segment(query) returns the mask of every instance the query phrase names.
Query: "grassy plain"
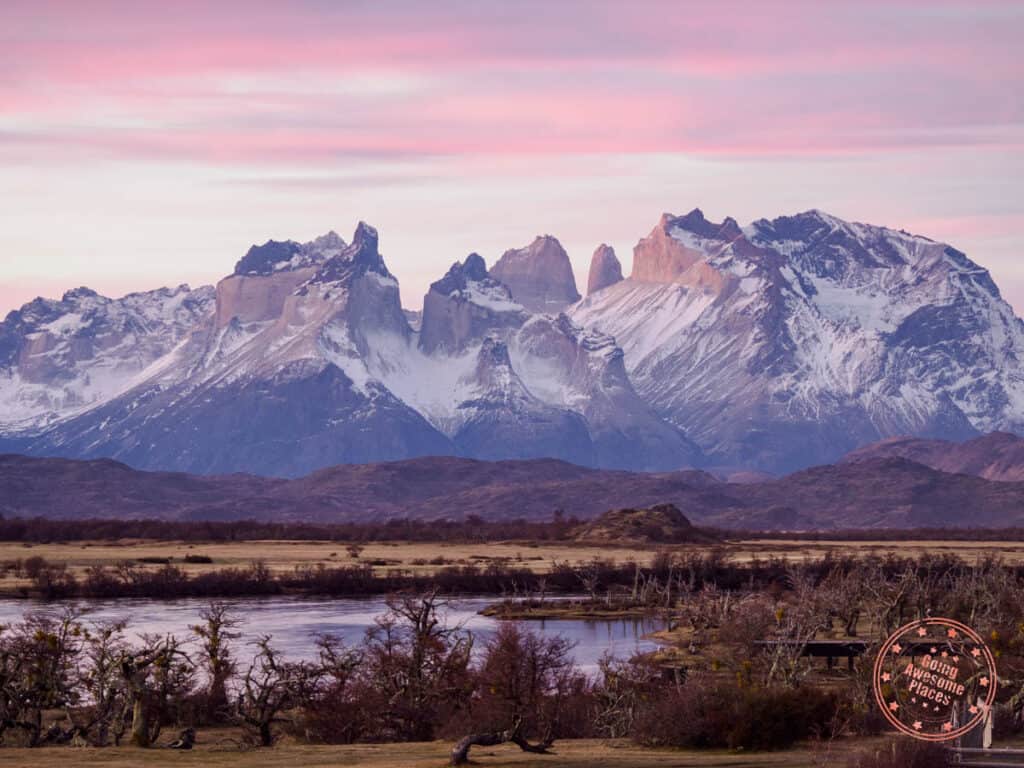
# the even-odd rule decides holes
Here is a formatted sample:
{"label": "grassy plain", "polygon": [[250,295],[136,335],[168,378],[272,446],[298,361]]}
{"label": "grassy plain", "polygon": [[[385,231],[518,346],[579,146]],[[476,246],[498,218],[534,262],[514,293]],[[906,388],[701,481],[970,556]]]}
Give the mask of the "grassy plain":
{"label": "grassy plain", "polygon": [[[647,565],[660,548],[653,545],[597,545],[568,542],[374,542],[366,544],[357,560],[348,552],[346,542],[280,540],[200,543],[192,542],[123,540],[119,541],[25,544],[18,542],[0,542],[0,564],[39,555],[50,562],[63,563],[78,577],[88,566],[107,565],[144,558],[170,558],[172,563],[193,574],[230,567],[241,567],[261,559],[271,570],[279,572],[322,563],[328,566],[370,563],[382,570],[404,570],[426,575],[450,565],[485,565],[495,563],[526,567],[537,572],[548,572],[557,561],[576,565],[598,558],[619,562],[634,561]],[[827,552],[861,555],[894,553],[903,556],[917,556],[925,552],[954,554],[970,561],[993,553],[1010,563],[1024,563],[1024,542],[928,541],[856,541],[740,540],[720,545],[728,559],[741,562],[778,556],[797,561],[821,557]],[[671,552],[706,552],[712,548],[708,545],[673,545]],[[208,564],[186,564],[186,555],[206,555],[213,561]],[[16,586],[11,577],[0,588]]]}
{"label": "grassy plain", "polygon": [[[348,552],[346,542],[267,540],[207,543],[139,540],[118,541],[53,543],[27,545],[16,542],[0,542],[0,563],[40,556],[51,562],[64,563],[77,577],[86,567],[100,565],[111,566],[123,561],[135,561],[141,558],[171,558],[171,562],[192,574],[232,567],[245,567],[255,560],[263,561],[274,572],[290,571],[297,566],[371,564],[382,570],[400,570],[427,575],[450,565],[477,565],[483,567],[493,562],[531,568],[538,572],[547,572],[555,562],[568,562],[573,565],[599,558],[647,563],[653,555],[651,547],[631,547],[615,548],[579,545],[569,542],[491,542],[469,543],[432,542],[368,542],[356,559]],[[185,562],[186,555],[205,555],[213,561],[208,564],[190,564]]]}
{"label": "grassy plain", "polygon": [[[445,742],[335,746],[281,745],[274,748],[243,752],[218,745],[215,736],[200,732],[200,741],[192,752],[176,752],[158,749],[142,750],[128,747],[96,749],[82,748],[0,749],[0,767],[38,768],[103,766],[107,768],[201,766],[205,768],[265,768],[290,765],[306,768],[440,768],[446,765],[451,743]],[[837,743],[830,754],[822,746],[808,745],[797,749],[774,752],[752,753],[705,750],[646,749],[623,740],[566,740],[556,743],[553,754],[540,756],[527,754],[510,745],[473,749],[471,762],[480,768],[751,768],[759,766],[782,768],[817,768],[821,766],[844,766],[851,750],[869,745],[876,740],[857,739]]]}

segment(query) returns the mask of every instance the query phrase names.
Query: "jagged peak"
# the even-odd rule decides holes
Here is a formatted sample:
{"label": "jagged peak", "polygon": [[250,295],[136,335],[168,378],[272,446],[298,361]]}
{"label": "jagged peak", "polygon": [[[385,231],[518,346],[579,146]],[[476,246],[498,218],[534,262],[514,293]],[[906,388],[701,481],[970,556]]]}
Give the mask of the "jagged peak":
{"label": "jagged peak", "polygon": [[359,221],[353,234],[352,243],[323,263],[309,282],[316,283],[339,282],[367,272],[373,272],[389,279],[395,279],[387,268],[379,251],[379,237],[376,229],[363,221]]}
{"label": "jagged peak", "polygon": [[449,296],[453,291],[465,290],[469,281],[481,283],[489,280],[485,259],[475,252],[468,255],[463,262],[454,262],[444,276],[430,285],[430,290]]}
{"label": "jagged peak", "polygon": [[[261,245],[252,245],[244,256],[235,266],[233,274],[244,276],[268,276],[280,272],[319,266],[342,254],[350,247],[334,229],[303,244],[290,239],[281,241],[270,239]],[[353,245],[357,239],[364,244],[372,244],[372,250],[376,250],[377,233],[375,229],[361,221],[356,229]]]}
{"label": "jagged peak", "polygon": [[720,234],[727,239],[734,239],[743,235],[743,233],[741,228],[736,220],[730,216],[727,216],[722,222],[720,230]]}
{"label": "jagged peak", "polygon": [[476,358],[475,377],[483,399],[495,399],[506,401],[510,398],[515,399],[533,399],[513,366],[507,343],[492,336],[488,336],[483,339]]}
{"label": "jagged peak", "polygon": [[269,239],[261,245],[253,244],[242,258],[235,264],[233,275],[267,275],[279,270],[281,265],[286,264],[299,253],[301,246],[298,242],[291,240],[278,241]]}
{"label": "jagged peak", "polygon": [[306,250],[318,253],[337,251],[344,249],[348,245],[345,241],[333,228],[326,233],[317,237],[305,244]]}
{"label": "jagged peak", "polygon": [[557,237],[549,234],[537,234],[529,244],[523,247],[509,249],[504,252],[499,262],[508,258],[527,258],[549,247],[559,251],[564,252],[564,248]]}
{"label": "jagged peak", "polygon": [[709,223],[705,217],[703,211],[698,207],[696,207],[684,215],[674,220],[675,225],[690,226],[702,226]]}
{"label": "jagged peak", "polygon": [[743,232],[734,218],[727,216],[719,223],[708,220],[700,208],[695,208],[686,215],[675,217],[663,214],[659,226],[671,236],[673,231],[681,230],[706,239],[729,241],[742,236]]}
{"label": "jagged peak", "polygon": [[621,281],[623,277],[621,264],[613,248],[606,244],[602,243],[595,250],[592,256],[588,276],[587,291],[588,295]]}
{"label": "jagged peak", "polygon": [[353,245],[357,245],[371,247],[376,250],[378,246],[378,241],[379,237],[377,229],[363,221],[361,219],[358,223],[353,236]]}
{"label": "jagged peak", "polygon": [[468,279],[476,281],[482,281],[488,278],[486,262],[478,253],[473,252],[468,255],[462,264],[462,270]]}
{"label": "jagged peak", "polygon": [[85,286],[81,286],[67,291],[63,294],[61,301],[66,302],[73,302],[83,299],[102,298],[96,291]]}

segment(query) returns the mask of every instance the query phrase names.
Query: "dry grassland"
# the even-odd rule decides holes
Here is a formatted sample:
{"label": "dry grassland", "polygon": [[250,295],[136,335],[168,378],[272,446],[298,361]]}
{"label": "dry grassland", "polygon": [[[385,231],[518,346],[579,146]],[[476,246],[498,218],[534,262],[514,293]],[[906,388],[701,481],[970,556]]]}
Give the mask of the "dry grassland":
{"label": "dry grassland", "polygon": [[[621,562],[634,561],[647,565],[660,548],[653,546],[607,546],[577,544],[570,542],[492,542],[470,543],[432,542],[376,542],[367,544],[357,559],[348,552],[344,542],[286,541],[258,541],[195,543],[125,540],[117,542],[89,542],[30,544],[0,541],[0,564],[36,556],[58,563],[65,563],[77,577],[89,566],[114,564],[146,558],[171,558],[171,562],[192,574],[230,567],[243,567],[258,559],[275,572],[289,571],[298,566],[324,565],[329,566],[371,563],[380,570],[402,570],[427,575],[447,566],[501,563],[546,573],[556,561],[575,565],[598,558]],[[722,546],[728,559],[744,563],[756,558],[785,557],[796,561],[820,557],[827,553],[860,555],[893,553],[904,556],[917,556],[926,552],[955,554],[969,561],[994,553],[1010,563],[1024,563],[1024,542],[907,541],[903,542],[761,541],[733,541]],[[707,545],[671,546],[673,552],[707,552],[712,548]],[[186,555],[204,555],[213,559],[211,564],[185,564]],[[10,577],[3,586],[15,586]]]}
{"label": "dry grassland", "polygon": [[[98,749],[60,747],[36,749],[0,749],[0,767],[38,768],[102,766],[106,768],[201,766],[205,768],[268,768],[272,766],[291,766],[307,768],[440,768],[446,765],[450,742],[337,746],[284,745],[269,749],[241,752],[206,743],[210,737],[200,733],[200,742],[193,752],[176,752],[158,749],[142,750],[127,747]],[[555,754],[543,756],[525,754],[513,746],[478,748],[471,753],[472,763],[480,768],[751,768],[758,766],[781,768],[813,768],[845,765],[850,748],[867,745],[871,739],[840,744],[830,758],[821,748],[812,747],[768,753],[737,753],[722,751],[658,750],[638,747],[626,741],[586,740],[567,740],[556,743]]]}

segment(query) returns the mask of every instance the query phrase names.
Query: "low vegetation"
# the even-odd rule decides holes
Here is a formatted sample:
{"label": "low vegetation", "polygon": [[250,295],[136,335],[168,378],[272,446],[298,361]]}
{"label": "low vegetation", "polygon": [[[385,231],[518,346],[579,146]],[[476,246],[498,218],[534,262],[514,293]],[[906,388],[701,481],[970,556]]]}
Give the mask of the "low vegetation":
{"label": "low vegetation", "polygon": [[[224,568],[200,546],[192,561],[136,551],[130,559],[77,571],[30,552],[0,565],[22,594],[47,598],[192,597],[210,600],[198,623],[171,636],[137,637],[123,624],[96,624],[87,614],[31,615],[0,632],[0,745],[36,749],[74,744],[115,747],[168,744],[190,747],[225,732],[224,749],[258,750],[305,745],[422,743],[445,740],[451,763],[460,764],[503,744],[539,759],[569,739],[625,739],[647,749],[778,751],[803,742],[839,746],[842,761],[807,763],[865,768],[935,765],[934,749],[902,741],[880,742],[884,724],[870,695],[871,650],[895,627],[929,614],[956,618],[982,631],[997,657],[1004,684],[997,700],[997,738],[1019,734],[1024,702],[1024,566],[994,556],[969,560],[949,554],[776,557],[736,559],[725,546],[660,547],[644,562],[608,559],[551,562],[543,572],[524,562],[461,563],[439,554],[426,559],[430,573],[382,563],[373,543],[353,537],[331,549],[346,561],[272,570],[260,561]],[[605,658],[596,676],[580,673],[565,642],[533,634],[527,624],[507,623],[487,642],[441,620],[448,595],[494,594],[493,614],[511,618],[653,614],[663,623],[661,651],[632,659]],[[270,636],[241,644],[237,617],[224,598],[283,594],[342,596],[389,594],[389,610],[363,638],[321,637],[315,659],[288,659]],[[817,665],[803,653],[810,639],[858,638],[869,650],[847,670]],[[850,739],[868,741],[865,750],[850,752]]]}
{"label": "low vegetation", "polygon": [[[473,749],[508,742],[532,753],[545,753],[560,739],[624,737],[651,748],[778,750],[804,740],[877,735],[883,727],[870,692],[870,654],[848,671],[818,669],[801,651],[813,637],[859,637],[872,646],[897,626],[931,612],[959,619],[985,632],[1007,684],[999,696],[997,726],[1003,735],[1019,730],[1024,672],[1024,570],[992,559],[970,564],[952,557],[864,559],[830,558],[804,563],[729,563],[712,554],[684,559],[663,555],[648,569],[598,563],[558,571],[550,583],[532,573],[473,572],[467,576],[542,601],[543,589],[584,590],[584,602],[596,607],[645,605],[665,618],[667,647],[662,653],[630,659],[605,658],[596,677],[583,675],[572,661],[571,647],[561,639],[537,636],[523,624],[507,623],[482,647],[472,633],[443,622],[445,598],[439,586],[402,581],[408,591],[388,598],[389,609],[360,641],[321,636],[315,660],[287,659],[268,636],[239,647],[236,618],[225,603],[210,603],[198,623],[175,636],[131,638],[124,624],[98,624],[71,612],[59,618],[31,615],[0,633],[0,743],[31,747],[72,743],[150,746],[169,730],[181,744],[191,744],[197,729],[231,726],[253,747],[268,748],[282,740],[333,744],[450,740],[455,765],[469,760]],[[375,583],[372,571],[344,569],[291,576],[338,589]],[[901,745],[851,758],[864,768],[912,763]],[[279,588],[288,583],[254,568],[242,579]],[[39,579],[49,578],[47,564],[23,563]],[[131,583],[131,569],[111,577]],[[765,648],[758,640],[783,641]]]}

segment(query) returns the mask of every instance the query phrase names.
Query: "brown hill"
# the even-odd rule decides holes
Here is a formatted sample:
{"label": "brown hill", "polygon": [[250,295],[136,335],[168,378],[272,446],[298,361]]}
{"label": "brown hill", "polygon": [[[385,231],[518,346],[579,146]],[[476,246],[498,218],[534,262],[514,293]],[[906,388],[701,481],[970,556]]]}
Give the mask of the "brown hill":
{"label": "brown hill", "polygon": [[872,458],[901,457],[944,472],[968,474],[996,481],[1024,481],[1024,439],[1010,433],[995,432],[962,443],[933,439],[906,437],[897,437],[871,444],[850,453],[842,461],[849,462]]}
{"label": "brown hill", "polygon": [[83,461],[0,454],[0,515],[75,518],[248,519],[326,522],[379,520],[383,518],[454,519],[475,515],[491,519],[548,519],[557,508],[582,518],[592,517],[613,506],[650,505],[664,500],[692,500],[702,509],[715,509],[718,480],[698,470],[653,474],[591,469],[552,459],[489,462],[451,457],[431,457],[395,462],[331,467],[294,480],[269,479],[248,475],[206,476],[136,470],[112,460]]}
{"label": "brown hill", "polygon": [[868,459],[807,469],[776,480],[754,484],[729,486],[745,504],[715,517],[715,521],[722,526],[784,530],[843,528],[1002,527],[1024,523],[1024,483],[995,482],[968,475],[945,473],[905,459],[895,457]]}
{"label": "brown hill", "polygon": [[648,508],[625,508],[611,510],[600,515],[581,529],[575,538],[579,541],[649,543],[709,543],[718,539],[694,527],[678,508],[671,504],[659,504]]}
{"label": "brown hill", "polygon": [[866,458],[805,470],[782,478],[742,484],[726,483],[698,470],[651,474],[588,469],[556,460],[486,462],[445,456],[369,465],[340,465],[294,480],[267,479],[248,475],[208,476],[139,471],[109,460],[84,461],[0,455],[0,515],[75,518],[246,519],[323,522],[365,521],[397,518],[460,519],[474,514],[486,519],[548,519],[556,509],[587,520],[608,510],[673,504],[697,525],[774,530],[1024,525],[1024,482],[996,482],[972,475],[945,473],[900,457]]}

